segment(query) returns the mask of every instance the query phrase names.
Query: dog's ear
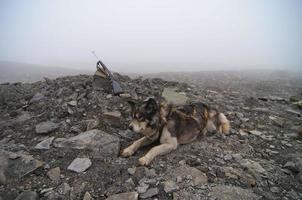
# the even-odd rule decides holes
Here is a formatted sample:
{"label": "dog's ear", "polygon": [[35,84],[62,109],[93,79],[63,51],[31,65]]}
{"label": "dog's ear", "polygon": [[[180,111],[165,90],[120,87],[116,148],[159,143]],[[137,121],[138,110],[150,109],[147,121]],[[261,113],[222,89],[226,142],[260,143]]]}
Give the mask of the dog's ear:
{"label": "dog's ear", "polygon": [[133,100],[129,100],[127,101],[131,108],[131,110],[133,110],[135,106],[136,102],[133,101]]}
{"label": "dog's ear", "polygon": [[156,100],[153,98],[149,98],[146,104],[145,109],[146,107],[146,111],[148,114],[152,114],[156,112],[158,108],[158,106]]}

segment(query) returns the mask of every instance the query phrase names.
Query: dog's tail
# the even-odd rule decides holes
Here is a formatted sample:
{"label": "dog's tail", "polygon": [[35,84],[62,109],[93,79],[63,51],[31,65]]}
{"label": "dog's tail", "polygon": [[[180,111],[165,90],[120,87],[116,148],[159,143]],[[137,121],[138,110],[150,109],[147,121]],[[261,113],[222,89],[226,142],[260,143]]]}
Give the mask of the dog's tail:
{"label": "dog's tail", "polygon": [[219,129],[220,129],[219,131],[224,134],[228,134],[230,130],[230,123],[226,116],[222,113],[219,113],[218,116],[218,120],[220,125]]}

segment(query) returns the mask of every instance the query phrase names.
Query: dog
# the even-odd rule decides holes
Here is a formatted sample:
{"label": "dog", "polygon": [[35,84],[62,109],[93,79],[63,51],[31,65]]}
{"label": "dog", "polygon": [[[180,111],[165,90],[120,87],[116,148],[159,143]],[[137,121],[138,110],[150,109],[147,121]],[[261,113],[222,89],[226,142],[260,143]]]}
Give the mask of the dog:
{"label": "dog", "polygon": [[230,123],[224,114],[217,111],[202,103],[193,103],[188,105],[176,106],[172,104],[168,104],[163,98],[158,99],[150,98],[147,100],[139,102],[129,101],[131,109],[131,122],[128,127],[135,132],[143,135],[143,137],[136,141],[131,145],[123,150],[121,155],[124,157],[132,156],[140,147],[147,146],[159,139],[160,145],[154,147],[145,155],[139,159],[139,165],[149,165],[156,156],[166,154],[176,149],[178,145],[192,142],[200,135],[204,135],[209,131],[215,131],[223,135],[228,133],[230,128]]}

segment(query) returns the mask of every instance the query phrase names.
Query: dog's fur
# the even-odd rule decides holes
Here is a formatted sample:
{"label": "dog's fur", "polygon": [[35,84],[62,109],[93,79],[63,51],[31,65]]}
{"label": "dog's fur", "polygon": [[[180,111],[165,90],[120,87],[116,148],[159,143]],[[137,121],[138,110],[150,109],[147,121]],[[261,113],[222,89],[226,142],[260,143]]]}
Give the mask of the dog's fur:
{"label": "dog's fur", "polygon": [[228,133],[230,126],[229,122],[223,113],[219,113],[216,109],[213,109],[202,103],[193,103],[189,105],[180,106],[178,107],[171,104],[167,104],[163,98],[157,100],[153,98],[149,98],[148,100],[141,102],[128,101],[131,107],[131,114],[132,120],[129,126],[134,132],[140,133],[144,136],[122,151],[122,156],[127,157],[133,155],[140,147],[148,145],[159,139],[160,145],[154,147],[144,156],[139,159],[139,165],[148,165],[156,156],[168,153],[176,149],[179,144],[185,144],[193,141],[201,134],[205,135],[209,131],[216,131],[223,135]]}

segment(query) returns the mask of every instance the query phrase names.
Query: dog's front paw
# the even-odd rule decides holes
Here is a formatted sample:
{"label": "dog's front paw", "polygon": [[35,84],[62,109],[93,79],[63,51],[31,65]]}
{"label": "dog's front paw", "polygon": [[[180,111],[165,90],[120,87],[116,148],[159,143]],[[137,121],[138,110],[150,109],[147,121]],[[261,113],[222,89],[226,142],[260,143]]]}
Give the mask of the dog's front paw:
{"label": "dog's front paw", "polygon": [[139,161],[139,165],[145,166],[149,165],[151,161],[148,157],[144,156],[140,158]]}
{"label": "dog's front paw", "polygon": [[121,155],[124,157],[128,157],[133,155],[134,153],[134,152],[131,148],[127,147],[129,148],[124,149]]}

